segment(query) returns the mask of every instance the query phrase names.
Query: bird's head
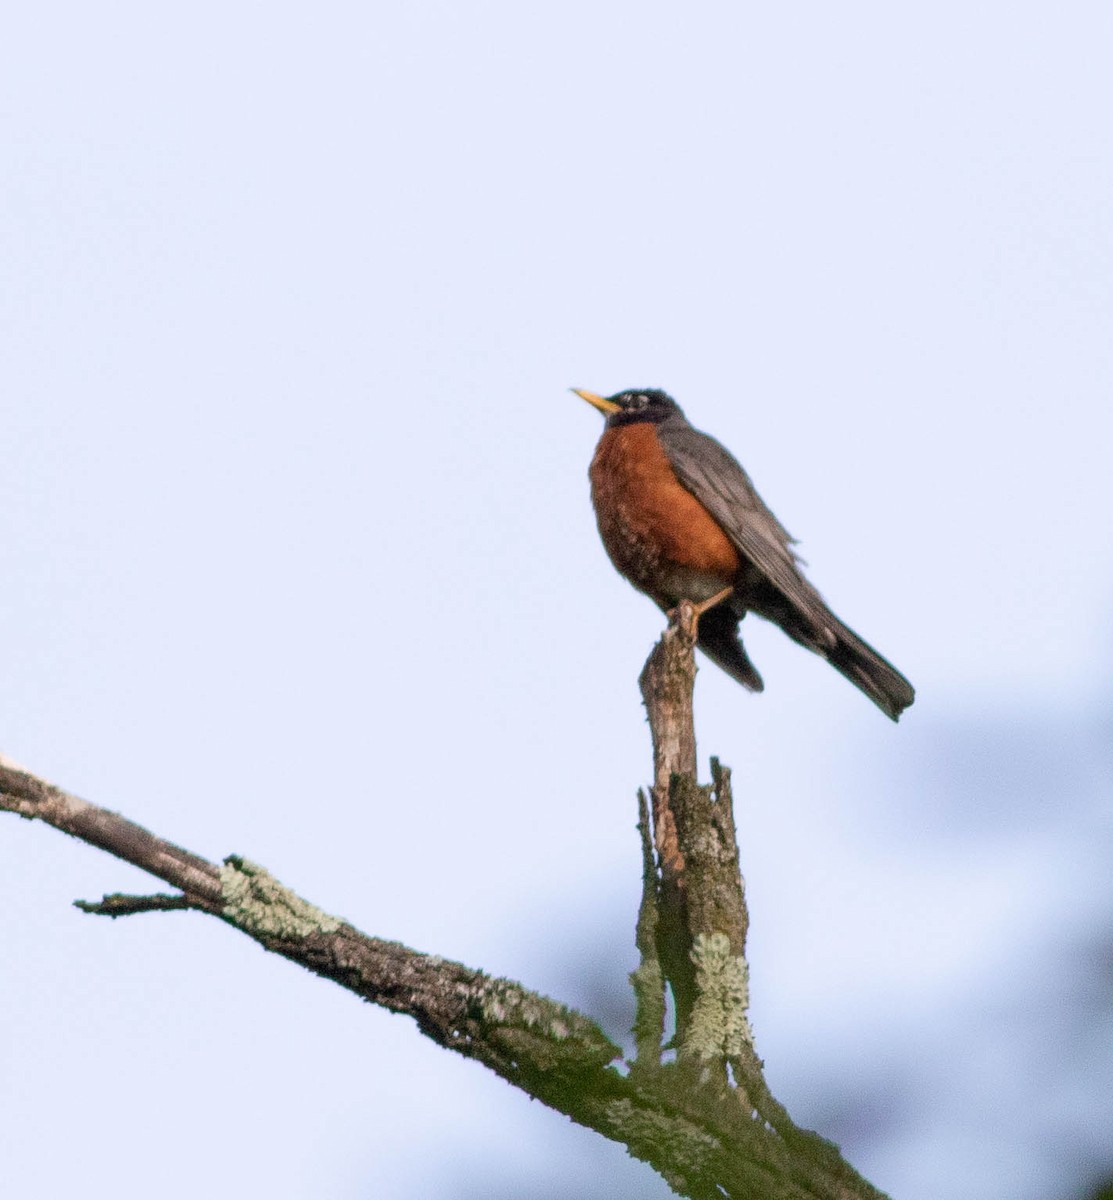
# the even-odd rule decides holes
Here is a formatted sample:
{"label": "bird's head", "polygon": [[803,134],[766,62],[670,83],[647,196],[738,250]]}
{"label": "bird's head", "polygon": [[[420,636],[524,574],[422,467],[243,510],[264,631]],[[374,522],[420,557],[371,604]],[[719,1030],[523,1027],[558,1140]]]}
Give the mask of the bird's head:
{"label": "bird's head", "polygon": [[606,415],[608,427],[639,422],[660,423],[673,414],[682,415],[679,406],[667,393],[658,389],[632,389],[620,392],[610,397],[604,397],[589,391],[573,388],[573,392]]}

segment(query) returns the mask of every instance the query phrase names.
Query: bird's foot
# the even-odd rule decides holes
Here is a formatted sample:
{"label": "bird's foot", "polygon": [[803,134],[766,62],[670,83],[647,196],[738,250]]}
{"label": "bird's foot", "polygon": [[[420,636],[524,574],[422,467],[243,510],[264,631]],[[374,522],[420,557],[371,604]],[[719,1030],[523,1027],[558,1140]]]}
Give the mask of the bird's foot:
{"label": "bird's foot", "polygon": [[683,600],[673,608],[665,612],[671,626],[676,625],[687,630],[693,641],[698,637],[698,626],[700,617],[730,597],[734,591],[734,587],[727,587],[699,604],[689,600]]}
{"label": "bird's foot", "polygon": [[675,619],[683,606],[687,606],[696,620],[703,615],[730,597],[734,593],[735,588],[731,585],[702,602],[698,603],[688,599],[683,600],[673,608],[665,610],[667,616],[670,620]]}

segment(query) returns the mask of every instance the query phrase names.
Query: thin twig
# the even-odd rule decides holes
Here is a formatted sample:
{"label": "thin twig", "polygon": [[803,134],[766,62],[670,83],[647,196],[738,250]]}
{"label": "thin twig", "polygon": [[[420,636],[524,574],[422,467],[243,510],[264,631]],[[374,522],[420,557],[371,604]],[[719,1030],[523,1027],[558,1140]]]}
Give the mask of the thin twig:
{"label": "thin twig", "polygon": [[132,895],[115,893],[103,896],[100,902],[76,900],[73,903],[76,908],[88,914],[107,916],[113,918],[149,912],[160,912],[180,910],[204,910],[203,906],[197,904],[181,893],[176,895],[162,893],[150,895]]}
{"label": "thin twig", "polygon": [[640,788],[637,795],[639,816],[638,828],[642,849],[642,896],[639,908],[635,940],[640,959],[638,968],[629,976],[635,993],[636,1011],[634,1026],[637,1065],[654,1067],[660,1064],[666,1012],[665,983],[658,952],[658,897],[659,879],[653,845],[650,811],[645,793]]}

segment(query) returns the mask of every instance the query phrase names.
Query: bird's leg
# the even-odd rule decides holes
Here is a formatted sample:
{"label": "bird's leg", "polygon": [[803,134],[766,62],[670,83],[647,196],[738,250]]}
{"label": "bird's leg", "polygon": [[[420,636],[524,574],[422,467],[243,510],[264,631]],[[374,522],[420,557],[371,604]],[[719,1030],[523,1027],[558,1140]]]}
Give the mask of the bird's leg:
{"label": "bird's leg", "polygon": [[734,586],[729,586],[701,603],[693,605],[694,612],[697,620],[703,614],[729,598],[734,591]]}
{"label": "bird's leg", "polygon": [[706,600],[698,604],[690,600],[683,600],[673,608],[666,611],[666,615],[671,623],[679,618],[682,607],[686,605],[691,613],[690,624],[690,635],[694,640],[698,635],[698,627],[700,617],[730,597],[734,591],[734,587],[730,586],[717,593]]}

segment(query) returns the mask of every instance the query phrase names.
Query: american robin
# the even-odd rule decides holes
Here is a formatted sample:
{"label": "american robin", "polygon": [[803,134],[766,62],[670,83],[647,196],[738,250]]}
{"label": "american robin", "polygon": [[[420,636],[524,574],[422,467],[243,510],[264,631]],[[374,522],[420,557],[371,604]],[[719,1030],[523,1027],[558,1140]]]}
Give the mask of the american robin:
{"label": "american robin", "polygon": [[739,622],[751,611],[779,626],[790,638],[826,659],[894,721],[914,701],[914,688],[896,669],[836,617],[801,572],[791,537],[758,495],[744,469],[718,441],[692,427],[675,401],[660,389],[626,390],[607,398],[577,388],[573,391],[606,415],[606,424],[589,469],[592,499],[603,544],[617,570],[667,612],[682,600],[707,607],[698,620],[698,646],[724,671],[753,692],[764,686],[739,637]]}

